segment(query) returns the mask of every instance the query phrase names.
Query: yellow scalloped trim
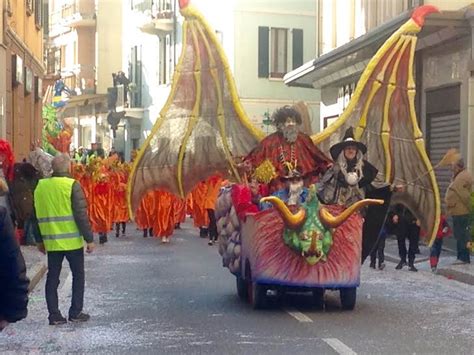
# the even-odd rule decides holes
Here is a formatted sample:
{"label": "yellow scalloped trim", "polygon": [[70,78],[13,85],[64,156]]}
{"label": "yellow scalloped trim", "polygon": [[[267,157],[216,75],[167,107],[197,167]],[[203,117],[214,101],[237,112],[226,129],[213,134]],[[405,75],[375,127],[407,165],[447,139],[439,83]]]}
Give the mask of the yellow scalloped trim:
{"label": "yellow scalloped trim", "polygon": [[244,126],[249,130],[256,140],[260,141],[265,137],[265,133],[259,129],[253,126],[245,112],[239,98],[234,80],[225,53],[214,32],[202,14],[193,5],[189,5],[181,10],[181,14],[186,18],[194,17],[202,24],[213,44],[216,48],[224,67],[224,71],[228,82],[233,104],[239,119]]}
{"label": "yellow scalloped trim", "polygon": [[387,51],[391,48],[393,44],[397,42],[402,34],[417,33],[422,29],[410,18],[406,23],[401,26],[397,31],[392,34],[371,59],[361,76],[357,85],[354,93],[347,107],[337,120],[323,131],[316,134],[311,137],[314,143],[318,144],[327,139],[338,130],[351,115],[362,94],[363,90],[379,61]]}

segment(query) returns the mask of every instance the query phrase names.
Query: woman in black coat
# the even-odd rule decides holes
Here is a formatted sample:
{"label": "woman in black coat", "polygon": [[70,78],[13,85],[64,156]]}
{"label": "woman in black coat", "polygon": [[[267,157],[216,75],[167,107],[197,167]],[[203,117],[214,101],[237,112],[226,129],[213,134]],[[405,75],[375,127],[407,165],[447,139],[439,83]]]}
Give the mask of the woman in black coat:
{"label": "woman in black coat", "polygon": [[28,292],[29,281],[26,275],[26,266],[18,244],[15,238],[13,224],[9,215],[5,207],[0,207],[0,332],[7,324],[21,320],[27,316]]}

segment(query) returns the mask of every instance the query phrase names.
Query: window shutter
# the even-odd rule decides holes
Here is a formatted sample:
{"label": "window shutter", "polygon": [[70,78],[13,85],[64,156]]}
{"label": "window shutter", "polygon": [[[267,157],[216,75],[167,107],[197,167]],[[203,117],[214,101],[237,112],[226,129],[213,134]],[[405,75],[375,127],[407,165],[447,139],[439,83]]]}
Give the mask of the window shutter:
{"label": "window shutter", "polygon": [[293,69],[295,69],[303,64],[303,30],[301,29],[294,29],[292,30],[293,36],[293,47],[292,49]]}
{"label": "window shutter", "polygon": [[269,27],[265,27],[259,26],[258,33],[258,77],[263,78],[268,78],[269,74]]}

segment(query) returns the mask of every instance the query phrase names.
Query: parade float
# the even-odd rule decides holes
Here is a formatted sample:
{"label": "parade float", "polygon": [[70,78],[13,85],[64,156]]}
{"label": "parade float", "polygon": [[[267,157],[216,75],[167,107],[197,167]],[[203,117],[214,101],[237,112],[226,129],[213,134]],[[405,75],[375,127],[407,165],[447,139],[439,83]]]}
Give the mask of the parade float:
{"label": "parade float", "polygon": [[[358,210],[368,205],[387,205],[387,200],[365,199],[347,208],[337,205],[322,205],[316,196],[316,185],[309,186],[307,200],[295,209],[274,196],[264,197],[261,202],[271,202],[275,207],[263,211],[251,202],[251,192],[238,166],[238,158],[248,156],[260,143],[266,135],[251,124],[240,102],[231,72],[220,43],[200,12],[185,0],[179,0],[180,10],[184,18],[182,52],[175,71],[170,95],[134,164],[129,181],[128,194],[131,215],[136,210],[147,191],[162,189],[184,197],[200,182],[215,173],[223,174],[236,182],[222,191],[216,206],[216,215],[219,234],[219,250],[223,263],[236,278],[238,295],[257,308],[264,306],[268,290],[284,291],[312,291],[319,306],[326,288],[339,290],[343,309],[353,309],[356,302],[356,289],[359,285],[361,263],[372,245],[365,240],[366,235],[374,242],[378,233],[366,233],[364,219]],[[425,151],[423,138],[415,115],[413,65],[417,34],[422,28],[425,16],[438,10],[432,6],[423,6],[414,10],[411,18],[389,37],[371,60],[362,74],[348,107],[331,126],[311,138],[324,153],[328,153],[333,141],[341,138],[348,127],[355,127],[356,139],[367,144],[367,159],[378,169],[378,173],[387,184],[405,184],[403,191],[394,194],[391,201],[405,204],[419,220],[430,242],[435,238],[440,212],[439,193],[433,169]],[[269,180],[277,178],[274,166],[259,166],[258,170],[270,170]],[[366,221],[376,218],[367,212]],[[377,222],[379,229],[384,218]]]}

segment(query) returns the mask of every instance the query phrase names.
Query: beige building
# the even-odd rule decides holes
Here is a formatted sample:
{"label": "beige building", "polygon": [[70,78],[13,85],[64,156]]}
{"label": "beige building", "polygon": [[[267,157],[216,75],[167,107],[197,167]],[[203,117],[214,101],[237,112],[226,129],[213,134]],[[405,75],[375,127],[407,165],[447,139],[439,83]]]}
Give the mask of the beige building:
{"label": "beige building", "polygon": [[48,77],[55,77],[59,74],[67,87],[73,91],[66,104],[59,112],[59,116],[74,126],[73,147],[83,146],[87,148],[93,143],[100,143],[104,149],[109,150],[114,142],[107,119],[108,110],[107,103],[107,88],[113,86],[112,73],[119,71],[122,66],[120,31],[122,18],[122,8],[120,0],[49,0],[49,28],[46,53],[46,60]]}
{"label": "beige building", "polygon": [[[472,78],[474,58],[472,45],[474,37],[474,8],[469,0],[436,0],[432,1],[408,0],[317,0],[318,16],[317,54],[315,59],[288,73],[284,78],[287,85],[316,89],[321,98],[321,128],[325,127],[338,117],[347,105],[362,72],[371,58],[383,42],[403,23],[411,16],[412,9],[422,3],[436,5],[442,12],[430,15],[426,20],[424,28],[418,36],[415,61],[415,70],[417,89],[416,103],[417,113],[425,138],[427,151],[432,161],[436,164],[450,147],[459,149],[472,171],[474,167],[474,79]],[[440,169],[436,171],[442,195],[449,182],[451,172],[447,169]]]}
{"label": "beige building", "polygon": [[41,0],[0,0],[0,7],[2,14],[0,21],[0,138],[8,140],[12,145],[17,160],[24,158],[30,150],[30,145],[40,139],[42,125],[41,112],[42,80],[44,73],[44,68],[42,63],[43,47],[43,8]]}

